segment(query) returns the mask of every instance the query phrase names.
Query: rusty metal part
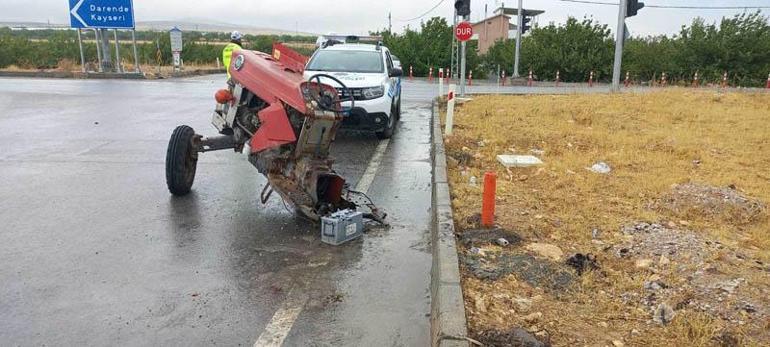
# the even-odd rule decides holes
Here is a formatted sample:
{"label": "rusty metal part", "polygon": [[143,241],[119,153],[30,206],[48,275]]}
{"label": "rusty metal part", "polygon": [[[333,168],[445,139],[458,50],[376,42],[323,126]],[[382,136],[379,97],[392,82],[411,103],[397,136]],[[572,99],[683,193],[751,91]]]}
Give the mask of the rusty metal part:
{"label": "rusty metal part", "polygon": [[196,144],[197,150],[199,152],[205,152],[221,150],[226,149],[230,149],[235,148],[236,145],[233,136],[227,135],[221,135],[223,136],[208,137],[199,139]]}

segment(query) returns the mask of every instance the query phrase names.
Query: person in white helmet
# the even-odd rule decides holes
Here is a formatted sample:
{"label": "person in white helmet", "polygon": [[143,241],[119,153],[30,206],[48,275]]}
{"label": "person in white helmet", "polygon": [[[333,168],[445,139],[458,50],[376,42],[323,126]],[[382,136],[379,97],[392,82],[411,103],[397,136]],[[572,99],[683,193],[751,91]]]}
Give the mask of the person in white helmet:
{"label": "person in white helmet", "polygon": [[242,49],[242,37],[241,33],[237,31],[233,31],[230,37],[231,39],[229,43],[224,47],[223,52],[223,62],[227,72],[228,80],[231,76],[229,68],[232,55],[233,51],[237,50]]}

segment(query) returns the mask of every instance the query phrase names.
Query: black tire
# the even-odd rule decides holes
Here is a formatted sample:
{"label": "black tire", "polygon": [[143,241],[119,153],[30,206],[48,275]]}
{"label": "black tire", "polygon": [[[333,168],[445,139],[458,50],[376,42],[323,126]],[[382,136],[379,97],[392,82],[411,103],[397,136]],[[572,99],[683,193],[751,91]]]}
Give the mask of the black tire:
{"label": "black tire", "polygon": [[386,128],[381,131],[375,132],[376,136],[380,139],[388,139],[392,137],[395,132],[396,124],[398,120],[398,116],[396,112],[396,106],[392,105],[390,114],[388,118],[388,123],[386,126]]}
{"label": "black tire", "polygon": [[174,131],[169,141],[166,158],[166,180],[168,189],[172,195],[183,196],[189,193],[193,184],[197,167],[198,153],[193,143],[195,136],[194,130],[190,126],[183,125],[177,127]]}
{"label": "black tire", "polygon": [[398,120],[400,121],[402,114],[401,103],[401,99],[399,96],[399,100],[398,102],[396,111],[397,119]]}

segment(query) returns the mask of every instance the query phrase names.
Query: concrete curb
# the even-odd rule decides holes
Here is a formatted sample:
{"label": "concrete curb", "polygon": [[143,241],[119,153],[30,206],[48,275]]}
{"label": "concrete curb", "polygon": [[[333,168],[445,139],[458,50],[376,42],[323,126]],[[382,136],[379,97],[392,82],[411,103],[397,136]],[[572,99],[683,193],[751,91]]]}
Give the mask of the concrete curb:
{"label": "concrete curb", "polygon": [[437,101],[433,101],[431,126],[433,175],[432,176],[432,217],[431,240],[433,259],[431,274],[431,328],[432,346],[449,347],[469,346],[467,335],[467,326],[460,278],[459,265],[455,239],[455,233],[449,188],[448,184],[446,159]]}

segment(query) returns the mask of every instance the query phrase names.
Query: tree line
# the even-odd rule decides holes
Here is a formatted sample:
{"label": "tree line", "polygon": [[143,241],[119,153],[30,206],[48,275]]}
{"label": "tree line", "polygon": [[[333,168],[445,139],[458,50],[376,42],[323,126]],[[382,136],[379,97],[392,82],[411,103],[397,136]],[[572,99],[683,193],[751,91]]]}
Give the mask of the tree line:
{"label": "tree line", "polygon": [[[724,18],[718,23],[707,23],[698,17],[689,25],[683,26],[678,34],[672,36],[636,37],[625,41],[623,59],[623,78],[627,71],[632,81],[636,82],[658,80],[664,72],[670,82],[685,85],[690,84],[697,71],[701,82],[719,83],[726,71],[730,85],[749,86],[764,86],[770,71],[770,27],[767,17],[758,12],[739,14],[729,18]],[[575,82],[586,82],[592,70],[599,80],[607,81],[611,80],[615,44],[609,27],[588,19],[569,18],[565,24],[559,25],[552,24],[542,27],[534,27],[530,35],[522,39],[521,65],[524,75],[531,69],[539,80],[554,80],[558,70],[562,81]],[[497,65],[513,67],[514,41],[501,42],[491,48],[483,60],[487,70]]]}
{"label": "tree line", "polygon": [[[80,62],[80,56],[76,30],[12,30],[8,28],[0,28],[0,68],[5,68],[12,65],[27,69],[49,69],[56,68],[62,60]],[[181,56],[185,63],[212,65],[216,63],[217,58],[221,58],[222,51],[229,38],[229,33],[206,33],[191,31],[183,33],[184,48]],[[169,32],[147,31],[137,31],[136,34],[139,63],[149,65],[172,65]],[[271,53],[273,42],[282,42],[306,44],[316,42],[314,37],[287,35],[244,35],[243,39],[245,48]],[[118,31],[119,49],[123,61],[133,64],[134,57],[131,33],[126,31]],[[93,30],[84,30],[82,36],[84,53],[87,62],[96,63],[97,59],[95,36]],[[312,54],[312,49],[300,47],[296,49],[305,54]],[[114,58],[114,35],[110,30],[111,50]],[[160,60],[157,59],[160,51]]]}
{"label": "tree line", "polygon": [[[627,72],[630,79],[637,83],[659,80],[664,72],[670,84],[689,85],[697,72],[702,83],[719,83],[726,71],[730,85],[751,86],[764,86],[770,70],[770,26],[767,18],[758,11],[723,18],[719,23],[707,23],[701,18],[696,18],[691,24],[683,26],[678,34],[670,36],[634,37],[625,41],[623,60],[623,78]],[[532,29],[531,33],[522,39],[521,66],[520,74],[526,76],[530,69],[537,80],[555,80],[558,70],[561,82],[586,82],[592,70],[596,81],[611,81],[615,44],[610,27],[589,18],[579,19],[571,17],[563,24],[550,24]],[[450,67],[452,29],[445,19],[436,17],[421,24],[419,30],[406,29],[403,34],[393,34],[387,31],[372,33],[383,35],[385,44],[400,58],[405,69],[412,65],[415,76],[427,76],[429,68]],[[498,67],[510,76],[514,66],[515,40],[498,41],[484,56],[476,53],[476,42],[469,41],[467,53],[467,70],[474,70],[474,79],[498,74]]]}
{"label": "tree line", "polygon": [[[767,17],[760,12],[725,17],[719,23],[707,23],[699,17],[672,36],[632,37],[625,42],[623,62],[623,74],[627,73],[634,82],[657,80],[665,71],[671,83],[689,84],[696,72],[704,83],[720,81],[726,71],[730,84],[744,86],[763,86],[770,71],[770,25]],[[563,24],[550,24],[541,27],[535,26],[530,33],[522,39],[521,74],[526,75],[530,68],[537,80],[554,80],[558,71],[563,82],[585,82],[592,70],[597,81],[609,81],[611,77],[615,44],[610,28],[587,17],[581,20],[571,17]],[[452,27],[444,18],[435,17],[421,23],[417,29],[408,28],[399,34],[384,30],[372,33],[383,37],[384,43],[401,61],[406,73],[411,65],[415,76],[427,76],[432,66],[436,77],[438,68],[450,67],[451,53]],[[0,68],[15,65],[25,68],[54,68],[61,59],[80,61],[75,30],[14,30],[0,27]],[[497,41],[486,55],[478,55],[476,41],[467,42],[467,70],[472,70],[476,79],[497,74],[498,66],[510,75],[514,62],[514,40]],[[229,36],[225,33],[183,32],[185,45],[182,57],[185,62],[199,64],[214,64]],[[142,31],[136,33],[139,41],[139,55],[141,64],[157,64],[157,51],[161,52],[161,65],[171,64],[170,41],[167,32]],[[269,52],[274,41],[299,43],[297,50],[306,55],[312,54],[314,37],[285,35],[281,36],[245,35],[246,48]],[[130,32],[120,32],[121,52],[125,60],[131,61],[133,57],[130,47]],[[91,30],[84,45],[86,55],[90,61],[96,61],[96,48]]]}

